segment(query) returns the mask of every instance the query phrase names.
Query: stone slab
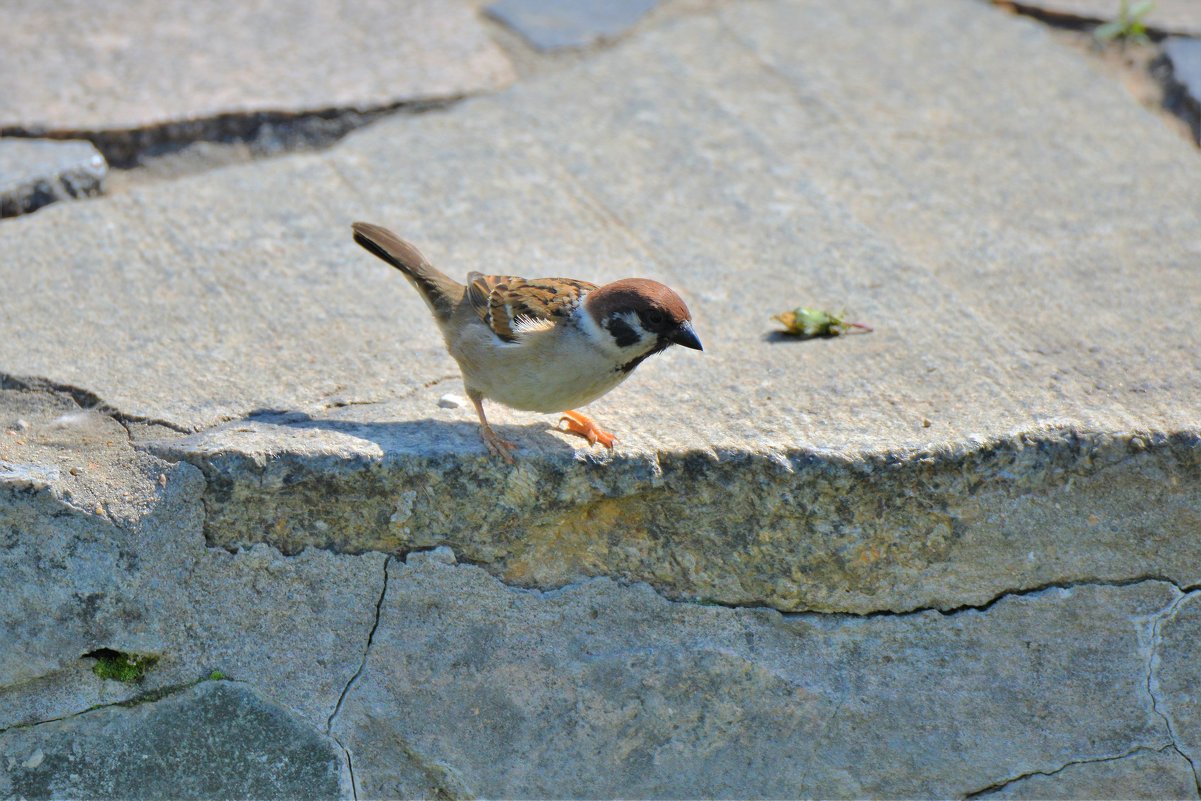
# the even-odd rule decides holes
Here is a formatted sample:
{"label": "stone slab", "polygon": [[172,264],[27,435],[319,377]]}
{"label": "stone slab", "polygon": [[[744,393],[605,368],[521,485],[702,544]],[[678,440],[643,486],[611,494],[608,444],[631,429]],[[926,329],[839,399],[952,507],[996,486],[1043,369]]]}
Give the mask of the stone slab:
{"label": "stone slab", "polygon": [[[2,370],[88,388],[127,415],[201,428],[263,408],[312,412],[331,405],[403,397],[456,374],[420,301],[402,279],[352,245],[345,224],[359,216],[397,227],[454,275],[476,268],[609,279],[640,272],[677,285],[691,302],[707,353],[669,353],[643,366],[631,382],[593,407],[632,448],[774,450],[800,447],[848,454],[940,446],[1055,423],[1096,431],[1195,430],[1199,379],[1187,356],[1198,349],[1190,310],[1172,300],[1196,295],[1201,169],[1192,150],[1032,23],[984,6],[949,2],[910,17],[905,3],[822,6],[748,4],[665,27],[560,75],[449,112],[381,123],[326,153],[233,168],[5,224],[3,319],[28,321],[0,344]],[[877,327],[872,335],[805,343],[771,341],[771,313],[801,302],[847,310]],[[869,47],[873,26],[887,27],[908,57],[896,63]],[[977,72],[955,70],[949,38],[981,59]],[[430,416],[425,398],[414,395],[406,420]],[[78,309],[69,321],[56,314],[64,296]],[[793,48],[786,31],[806,30]],[[1068,159],[1061,142],[1078,142]]]}
{"label": "stone slab", "polygon": [[583,47],[602,41],[616,38],[630,29],[644,16],[659,5],[659,0],[500,0],[485,8],[489,15],[513,29],[536,48],[546,51]]}
{"label": "stone slab", "polygon": [[342,756],[335,745],[242,685],[214,680],[160,700],[129,706],[110,706],[30,729],[16,729],[0,735],[0,795],[25,799],[76,798],[83,799],[205,799],[228,798],[289,799],[342,799]]}
{"label": "stone slab", "polygon": [[1171,64],[1173,79],[1183,86],[1189,97],[1195,105],[1201,106],[1201,40],[1183,37],[1170,37],[1163,42],[1163,49]]}
{"label": "stone slab", "polygon": [[513,79],[512,66],[487,36],[470,8],[455,0],[373,0],[353,3],[257,2],[192,3],[187,0],[124,0],[106,5],[102,14],[87,0],[22,0],[5,5],[5,24],[0,31],[0,85],[7,87],[0,100],[0,128],[38,132],[131,130],[219,117],[260,113],[297,114],[338,109],[370,109],[399,103],[451,98],[499,88]]}
{"label": "stone slab", "polygon": [[[1195,0],[1155,0],[1154,7],[1143,19],[1145,23],[1156,30],[1196,36],[1201,34],[1201,15]],[[1118,18],[1121,0],[1022,0],[1016,4],[1054,14],[1065,15],[1089,20],[1106,21]]]}
{"label": "stone slab", "polygon": [[56,201],[100,194],[107,171],[107,162],[91,143],[84,141],[57,141],[0,137],[0,218],[31,212]]}
{"label": "stone slab", "polygon": [[[1172,587],[1154,581],[1126,587],[1081,587],[1003,599],[987,610],[862,618],[814,615],[783,616],[772,611],[670,603],[646,588],[599,579],[552,593],[514,591],[444,550],[391,562],[389,585],[365,669],[347,695],[333,730],[352,755],[359,797],[403,797],[412,786],[412,764],[423,765],[428,785],[451,797],[696,798],[961,798],[1007,777],[1056,770],[1071,762],[1164,747],[1170,740],[1146,690],[1150,622],[1179,596]],[[406,754],[402,773],[394,762],[397,751]],[[1130,765],[1132,787],[1138,783],[1137,765]]]}
{"label": "stone slab", "polygon": [[1121,758],[1071,764],[1049,775],[1038,774],[1017,780],[997,790],[976,797],[994,799],[1055,799],[1088,801],[1092,799],[1195,799],[1199,797],[1197,786],[1189,761],[1168,746],[1160,750],[1145,749]]}

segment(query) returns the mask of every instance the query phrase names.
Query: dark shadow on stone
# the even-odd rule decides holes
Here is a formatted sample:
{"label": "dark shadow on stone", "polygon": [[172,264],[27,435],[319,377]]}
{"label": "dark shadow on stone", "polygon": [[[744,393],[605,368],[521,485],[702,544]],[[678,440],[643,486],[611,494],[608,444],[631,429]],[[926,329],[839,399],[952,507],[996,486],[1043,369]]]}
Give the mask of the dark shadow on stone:
{"label": "dark shadow on stone", "polygon": [[[478,423],[473,420],[446,421],[429,418],[391,421],[368,421],[322,417],[315,418],[305,412],[260,408],[250,412],[245,419],[254,422],[299,429],[321,429],[375,442],[383,450],[385,459],[399,455],[438,458],[452,456],[457,458],[475,453],[482,457],[491,458],[481,440]],[[575,451],[571,444],[555,437],[550,432],[555,422],[551,419],[546,424],[534,423],[525,425],[493,424],[493,428],[502,437],[519,445],[514,457],[520,459],[523,455],[554,458],[561,456],[566,461],[575,460]],[[353,405],[341,409],[355,409]]]}
{"label": "dark shadow on stone", "polygon": [[791,334],[778,330],[774,330],[763,335],[762,340],[766,342],[774,344],[779,343],[791,343],[808,342],[816,340],[827,340],[848,336],[846,335],[805,335]]}

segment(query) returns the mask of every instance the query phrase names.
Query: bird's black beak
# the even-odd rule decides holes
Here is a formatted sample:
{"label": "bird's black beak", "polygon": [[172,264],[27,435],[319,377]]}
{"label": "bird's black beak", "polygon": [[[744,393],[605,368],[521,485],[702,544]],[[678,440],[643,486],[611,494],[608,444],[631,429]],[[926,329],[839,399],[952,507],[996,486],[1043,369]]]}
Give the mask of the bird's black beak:
{"label": "bird's black beak", "polygon": [[692,349],[703,351],[702,345],[690,322],[685,321],[675,329],[675,330],[669,337],[670,341],[676,344]]}

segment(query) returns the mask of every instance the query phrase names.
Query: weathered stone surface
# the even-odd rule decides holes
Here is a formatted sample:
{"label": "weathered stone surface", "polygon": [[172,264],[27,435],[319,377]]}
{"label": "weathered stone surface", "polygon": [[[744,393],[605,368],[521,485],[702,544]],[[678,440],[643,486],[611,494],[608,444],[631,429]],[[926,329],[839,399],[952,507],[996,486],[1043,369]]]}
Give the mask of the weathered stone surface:
{"label": "weathered stone surface", "polygon": [[[1154,7],[1143,18],[1144,22],[1157,30],[1201,36],[1201,14],[1195,0],[1155,0]],[[1017,5],[1055,14],[1072,16],[1088,20],[1107,21],[1118,17],[1121,0],[1020,0]]]}
{"label": "weathered stone surface", "polygon": [[107,164],[101,154],[89,142],[40,140],[5,137],[0,139],[0,218],[30,212],[59,200],[97,195],[101,192],[102,182],[107,172]]}
{"label": "weathered stone surface", "polygon": [[1201,40],[1182,37],[1171,37],[1164,41],[1163,49],[1172,66],[1174,80],[1182,85],[1195,105],[1201,105]]}
{"label": "weathered stone surface", "polygon": [[342,798],[342,758],[335,745],[242,685],[223,682],[206,682],[162,700],[126,707],[111,706],[28,729],[16,729],[0,734],[0,795],[26,799],[73,798],[90,799]]}
{"label": "weathered stone surface", "polygon": [[102,14],[87,0],[23,0],[5,5],[5,24],[0,31],[0,86],[0,127],[36,131],[85,131],[128,130],[230,115],[266,112],[292,114],[341,108],[365,109],[403,102],[447,98],[498,88],[512,79],[511,64],[483,31],[469,8],[455,0],[373,0],[353,3],[261,2],[192,3],[187,0],[126,0],[106,5]]}
{"label": "weathered stone surface", "polygon": [[1017,780],[995,791],[977,797],[995,799],[1079,799],[1083,801],[1094,799],[1193,799],[1199,798],[1197,785],[1190,763],[1170,746],[1159,750],[1143,749],[1121,758],[1072,764],[1048,775],[1038,774]]}
{"label": "weathered stone surface", "polygon": [[[232,678],[252,681],[315,726],[324,724],[360,661],[382,585],[382,555],[346,558],[313,550],[297,560],[262,546],[238,553],[205,547],[202,531],[201,475],[188,464],[169,464],[131,448],[126,431],[114,419],[41,392],[0,390],[0,584],[5,590],[0,608],[0,729],[69,715],[95,705],[125,700],[150,691],[192,682],[217,670]],[[139,684],[127,685],[94,676],[85,655],[102,648],[161,657]]]}
{"label": "weathered stone surface", "polygon": [[1165,724],[1153,709],[1146,682],[1150,623],[1179,593],[1158,581],[1126,587],[1080,587],[1002,599],[987,610],[863,618],[803,615],[669,603],[646,588],[599,579],[551,593],[513,591],[473,566],[455,565],[436,555],[391,562],[389,586],[365,669],[348,694],[332,729],[352,754],[359,797],[394,797],[397,793],[393,755],[401,751],[452,797],[960,797],[1013,775],[1055,770],[1072,761],[1115,756],[1141,746],[1156,750],[1170,742]]}
{"label": "weathered stone surface", "polygon": [[602,40],[614,38],[624,33],[659,4],[659,0],[499,0],[486,8],[488,14],[516,31],[531,44],[542,51],[586,46]]}

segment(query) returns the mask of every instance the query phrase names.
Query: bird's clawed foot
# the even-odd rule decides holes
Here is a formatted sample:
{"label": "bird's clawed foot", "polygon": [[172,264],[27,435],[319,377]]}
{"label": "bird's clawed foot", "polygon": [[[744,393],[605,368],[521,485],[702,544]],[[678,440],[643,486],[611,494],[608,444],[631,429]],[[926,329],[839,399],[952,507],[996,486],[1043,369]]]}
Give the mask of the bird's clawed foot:
{"label": "bird's clawed foot", "polygon": [[519,447],[514,442],[503,439],[487,424],[482,424],[480,430],[481,439],[492,454],[502,459],[509,464],[514,464],[513,452]]}
{"label": "bird's clawed foot", "polygon": [[560,421],[560,430],[580,436],[587,440],[591,446],[598,443],[612,450],[616,441],[614,436],[598,427],[594,421],[588,417],[575,411],[567,411],[562,413]]}

